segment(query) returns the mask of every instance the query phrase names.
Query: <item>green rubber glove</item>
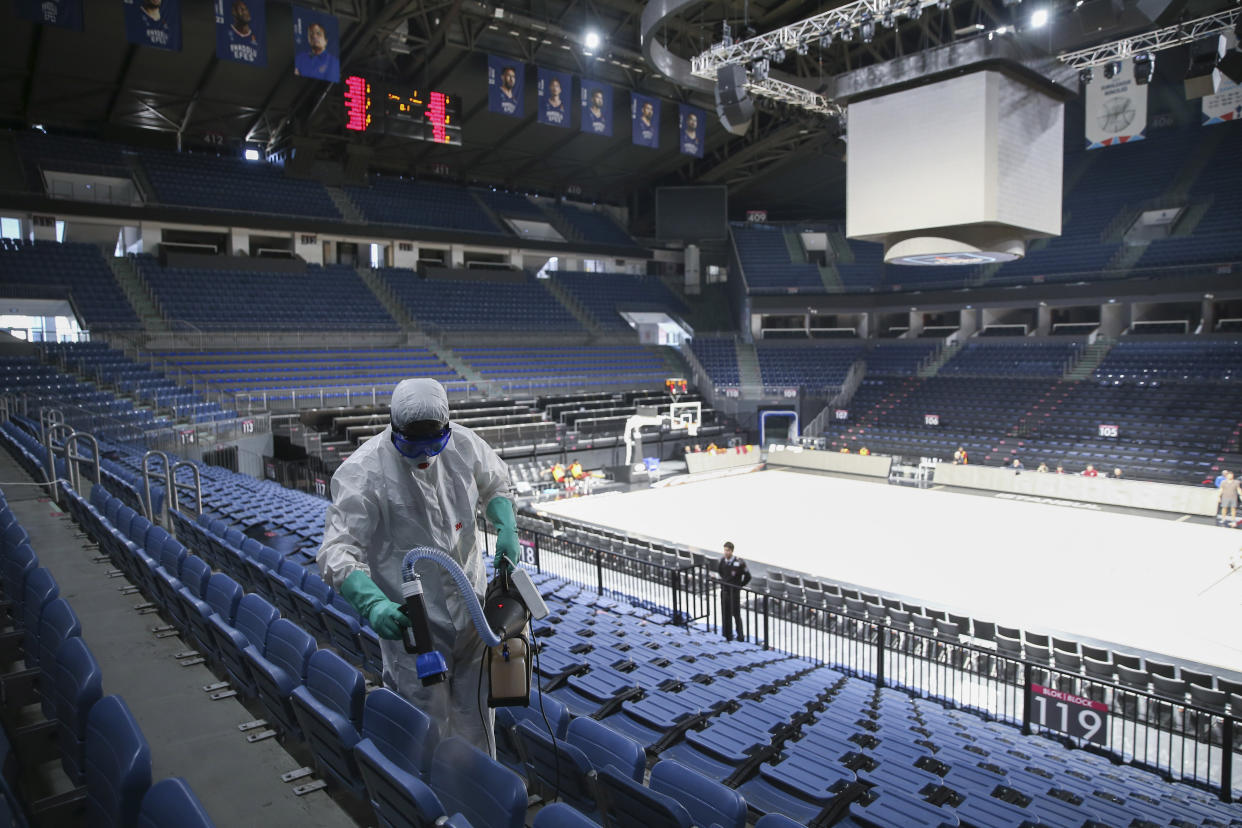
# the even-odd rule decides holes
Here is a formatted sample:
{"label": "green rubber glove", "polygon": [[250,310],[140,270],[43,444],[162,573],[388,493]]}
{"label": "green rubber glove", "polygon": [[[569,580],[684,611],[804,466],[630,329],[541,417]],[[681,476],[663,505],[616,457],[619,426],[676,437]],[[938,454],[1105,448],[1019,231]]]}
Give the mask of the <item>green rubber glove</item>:
{"label": "green rubber glove", "polygon": [[497,530],[496,553],[493,566],[499,571],[503,561],[507,561],[511,569],[516,568],[520,559],[520,546],[517,534],[515,513],[512,501],[502,496],[496,496],[488,503],[485,513],[487,518]]}
{"label": "green rubber glove", "polygon": [[410,621],[401,610],[400,605],[388,599],[368,575],[361,570],[355,570],[342,583],[340,593],[369,623],[380,637],[389,640],[399,640],[402,636],[402,630],[410,626]]}

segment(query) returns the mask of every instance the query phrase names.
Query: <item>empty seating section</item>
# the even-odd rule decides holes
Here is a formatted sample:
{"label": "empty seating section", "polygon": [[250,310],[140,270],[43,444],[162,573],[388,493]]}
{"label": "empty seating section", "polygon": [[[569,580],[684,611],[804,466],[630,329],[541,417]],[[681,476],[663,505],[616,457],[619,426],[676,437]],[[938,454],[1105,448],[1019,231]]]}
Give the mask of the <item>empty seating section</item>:
{"label": "empty seating section", "polygon": [[549,222],[549,217],[540,206],[522,195],[502,190],[484,189],[471,189],[470,192],[498,215],[505,218],[511,218],[530,221]]}
{"label": "empty seating section", "polygon": [[1210,127],[1221,132],[1210,134],[1219,141],[1211,156],[1205,160],[1204,173],[1198,177],[1185,198],[1188,213],[1207,208],[1190,234],[1155,240],[1147,247],[1136,266],[1141,268],[1236,262],[1240,253],[1237,229],[1242,223],[1242,170],[1236,162],[1236,150],[1242,135],[1242,122],[1235,121]]}
{"label": "empty seating section", "polygon": [[1064,374],[1070,362],[1082,348],[1077,341],[1053,341],[1005,343],[970,341],[940,370],[939,376],[1026,376],[1059,377]]}
{"label": "empty seating section", "polygon": [[[385,396],[398,381],[414,376],[429,376],[445,382],[458,379],[457,373],[429,351],[416,348],[401,349],[307,350],[167,351],[156,355],[168,369],[184,376],[186,382],[204,385],[214,391],[230,394],[254,394],[269,393],[269,397],[294,389],[308,389],[354,387],[379,387]],[[328,394],[334,397],[343,396],[341,392]]]}
{"label": "empty seating section", "polygon": [[[152,752],[134,715],[120,695],[104,695],[101,668],[83,638],[83,627],[69,600],[62,596],[53,572],[41,565],[30,539],[0,490],[0,524],[5,528],[0,545],[0,593],[8,612],[0,618],[6,637],[18,639],[28,673],[25,681],[6,682],[6,723],[0,734],[0,813],[5,825],[73,824],[212,827],[211,819],[185,780],[174,777],[152,785]],[[18,720],[16,711],[27,704],[43,714],[40,722],[34,712]],[[84,519],[85,500],[76,499],[72,510],[75,518]],[[11,451],[15,446],[6,431],[5,442]],[[44,763],[54,758],[59,769]]]}
{"label": "empty seating section", "polygon": [[464,233],[503,234],[503,230],[495,224],[470,190],[460,187],[393,178],[373,177],[369,187],[344,187],[347,195],[369,222],[382,225],[401,225],[449,230]]}
{"label": "empty seating section", "polygon": [[577,302],[584,308],[590,317],[599,327],[609,330],[629,330],[631,326],[618,314],[621,310],[660,312],[672,315],[686,314],[687,308],[657,277],[619,273],[594,273],[559,271],[552,275],[556,282]]}
{"label": "empty seating section", "polygon": [[376,272],[416,322],[430,327],[454,330],[524,331],[553,330],[564,332],[582,331],[582,325],[538,280],[528,276],[521,282],[503,282],[474,279],[459,279],[421,278],[415,271],[404,268],[381,268]]}
{"label": "empty seating section", "polygon": [[252,330],[397,330],[397,325],[352,267],[344,265],[308,266],[304,272],[272,272],[193,268],[161,267],[153,257],[141,256],[136,258],[139,272],[150,288],[161,311],[169,321],[181,321],[205,331]]}
{"label": "empty seating section", "polygon": [[764,387],[797,386],[812,389],[821,389],[843,385],[852,364],[863,356],[864,350],[861,345],[831,346],[780,346],[761,343],[755,348]]}
{"label": "empty seating section", "polygon": [[[0,280],[6,287],[11,286],[13,296],[71,298],[85,329],[102,331],[138,328],[139,320],[98,247],[85,243],[25,242],[0,238]],[[68,297],[55,297],[56,291],[67,291]]]}
{"label": "empty seating section", "polygon": [[125,158],[119,145],[89,139],[47,134],[33,129],[14,132],[19,150],[28,172],[33,173],[36,177],[40,169],[88,175],[96,175],[129,179],[130,175]]}
{"label": "empty seating section", "polygon": [[866,373],[867,377],[890,376],[914,376],[920,366],[934,354],[938,347],[934,342],[916,341],[884,342],[877,343],[865,353]]}
{"label": "empty seating section", "polygon": [[740,376],[737,359],[736,346],[733,337],[704,337],[694,337],[690,344],[695,357],[716,386],[735,386],[740,384]]}
{"label": "empty seating section", "polygon": [[1165,342],[1129,341],[1124,339],[1113,346],[1093,374],[1098,380],[1131,384],[1167,381],[1212,382],[1231,382],[1242,378],[1242,340],[1220,339],[1200,341],[1169,341]]}
{"label": "empty seating section", "polygon": [[268,214],[304,216],[340,221],[342,217],[324,186],[316,181],[289,178],[277,166],[203,154],[144,151],[140,160],[155,191],[155,200],[167,205]]}
{"label": "empty seating section", "polygon": [[792,260],[784,231],[779,227],[754,226],[734,223],[730,226],[742,269],[749,291],[756,294],[771,293],[811,292],[822,293],[825,289],[818,266],[805,262],[797,263]]}
{"label": "empty seating section", "polygon": [[612,218],[604,213],[575,206],[565,203],[552,205],[547,208],[558,213],[572,230],[577,233],[581,241],[593,244],[607,245],[615,247],[637,248],[637,244],[621,226]]}
{"label": "empty seating section", "polygon": [[516,387],[548,389],[629,384],[633,387],[661,385],[670,374],[670,368],[658,349],[635,346],[584,346],[580,347],[554,347],[454,348],[455,355],[471,366],[484,380],[510,382]]}

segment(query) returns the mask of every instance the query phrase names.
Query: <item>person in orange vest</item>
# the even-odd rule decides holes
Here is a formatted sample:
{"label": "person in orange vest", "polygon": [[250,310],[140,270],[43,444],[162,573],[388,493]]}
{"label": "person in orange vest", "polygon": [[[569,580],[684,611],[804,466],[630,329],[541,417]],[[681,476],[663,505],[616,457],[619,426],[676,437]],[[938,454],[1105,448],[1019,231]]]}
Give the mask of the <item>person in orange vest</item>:
{"label": "person in orange vest", "polygon": [[576,458],[571,464],[569,468],[569,473],[574,480],[580,480],[583,478],[584,472],[582,465]]}
{"label": "person in orange vest", "polygon": [[850,453],[850,449],[848,447],[844,446],[840,449],[839,453],[845,454],[849,454]]}
{"label": "person in orange vest", "polygon": [[868,448],[864,446],[859,451],[859,455],[864,456],[869,456],[870,452]]}
{"label": "person in orange vest", "polygon": [[551,473],[554,481],[558,484],[563,483],[566,473],[565,467],[558,461],[551,469]]}
{"label": "person in orange vest", "polygon": [[707,445],[706,452],[710,454],[716,454],[719,450],[716,444],[714,442]]}
{"label": "person in orange vest", "polygon": [[961,446],[959,446],[953,456],[953,463],[964,465],[968,464],[968,455],[966,450]]}

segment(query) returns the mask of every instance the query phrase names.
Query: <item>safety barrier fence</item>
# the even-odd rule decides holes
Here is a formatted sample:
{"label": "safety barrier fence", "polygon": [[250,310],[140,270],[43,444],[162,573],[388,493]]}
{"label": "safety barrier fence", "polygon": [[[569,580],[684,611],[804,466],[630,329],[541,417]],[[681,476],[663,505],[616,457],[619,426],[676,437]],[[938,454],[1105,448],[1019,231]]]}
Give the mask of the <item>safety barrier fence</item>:
{"label": "safety barrier fence", "polygon": [[[603,550],[544,532],[518,528],[526,564],[594,591],[669,616],[672,623],[696,626],[711,634],[723,631],[723,590],[736,588],[741,627],[731,631],[765,648],[788,653],[874,682],[876,686],[896,688],[1019,727],[1024,734],[1039,734],[1215,792],[1223,802],[1233,802],[1234,790],[1242,787],[1242,763],[1233,761],[1242,748],[1241,711],[1225,706],[1209,707],[1149,690],[999,653],[995,643],[945,629],[933,632],[901,627],[888,620],[722,585],[704,559],[651,552],[652,560],[642,560],[640,552]],[[496,536],[482,521],[479,526],[489,550]]]}

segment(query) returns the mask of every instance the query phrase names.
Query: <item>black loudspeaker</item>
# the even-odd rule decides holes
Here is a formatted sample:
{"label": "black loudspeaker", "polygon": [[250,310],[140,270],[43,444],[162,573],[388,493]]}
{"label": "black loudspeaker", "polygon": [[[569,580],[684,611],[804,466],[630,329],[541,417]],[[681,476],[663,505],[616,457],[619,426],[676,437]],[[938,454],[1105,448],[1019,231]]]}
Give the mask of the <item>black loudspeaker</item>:
{"label": "black loudspeaker", "polygon": [[1225,36],[1219,35],[1191,43],[1189,50],[1189,63],[1184,83],[1186,99],[1190,100],[1213,94],[1218,91],[1221,76],[1217,70],[1217,63],[1224,52]]}
{"label": "black loudspeaker", "polygon": [[745,88],[746,70],[742,65],[730,64],[718,68],[715,92],[716,110],[722,125],[730,134],[741,135],[746,134],[754,115],[754,106]]}
{"label": "black loudspeaker", "polygon": [[1242,84],[1242,52],[1237,49],[1233,49],[1226,52],[1224,56],[1219,60],[1218,65],[1219,70],[1231,80],[1235,83]]}

